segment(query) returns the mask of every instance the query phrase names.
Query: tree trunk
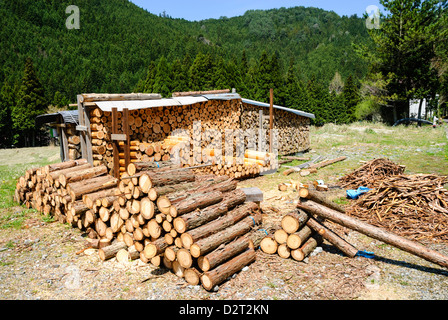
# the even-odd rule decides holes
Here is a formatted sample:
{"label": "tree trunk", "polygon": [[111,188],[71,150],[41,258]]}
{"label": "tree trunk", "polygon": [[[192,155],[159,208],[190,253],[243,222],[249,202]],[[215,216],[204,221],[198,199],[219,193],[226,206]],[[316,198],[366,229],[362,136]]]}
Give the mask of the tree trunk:
{"label": "tree trunk", "polygon": [[299,196],[302,198],[312,200],[325,206],[340,212],[345,213],[345,209],[339,205],[330,200],[326,197],[324,192],[321,192],[314,190],[306,188],[300,188],[299,191]]}
{"label": "tree trunk", "polygon": [[225,245],[221,245],[216,249],[208,254],[204,256],[200,256],[197,261],[200,269],[205,272],[210,270],[221,264],[231,258],[239,254],[244,251],[248,248],[250,243],[249,238],[249,234],[247,234]]}
{"label": "tree trunk", "polygon": [[229,242],[237,237],[245,234],[252,230],[253,227],[260,223],[262,219],[261,214],[256,214],[253,216],[249,216],[234,225],[229,227],[206,238],[201,239],[190,246],[190,251],[193,257],[197,258],[202,255],[204,255],[213,250],[223,243]]}
{"label": "tree trunk", "polygon": [[44,167],[44,171],[47,175],[48,174],[51,172],[69,168],[81,165],[86,164],[88,163],[87,159],[79,159],[77,160],[73,160],[59,163],[55,164],[48,165]]}
{"label": "tree trunk", "polygon": [[176,231],[180,233],[184,233],[188,230],[196,228],[225,214],[228,212],[228,207],[222,201],[216,204],[205,208],[201,210],[196,210],[192,212],[183,215],[174,219],[173,224]]}
{"label": "tree trunk", "polygon": [[147,259],[150,259],[164,252],[165,249],[169,246],[168,244],[163,237],[147,244],[144,249],[144,254]]}
{"label": "tree trunk", "polygon": [[281,225],[284,230],[288,233],[290,234],[294,233],[301,228],[305,224],[309,217],[307,213],[301,210],[296,208],[291,212],[287,214],[282,218]]}
{"label": "tree trunk", "polygon": [[404,238],[388,231],[379,228],[364,222],[348,216],[309,200],[304,204],[299,204],[298,206],[310,213],[317,215],[346,227],[364,234],[370,237],[389,244],[410,253],[420,257],[426,260],[447,268],[448,266],[448,257],[435,251],[425,247],[418,243]]}
{"label": "tree trunk", "polygon": [[293,259],[298,261],[302,261],[322,242],[322,238],[319,234],[315,234],[309,238],[303,245],[303,246],[297,249],[291,251],[291,255]]}
{"label": "tree trunk", "polygon": [[127,247],[125,243],[123,242],[117,242],[109,246],[99,249],[99,251],[98,251],[100,259],[104,261],[116,256],[117,252],[122,249],[126,249]]}
{"label": "tree trunk", "polygon": [[355,247],[346,241],[327,227],[320,223],[316,219],[310,218],[307,222],[307,226],[308,226],[315,231],[325,239],[327,240],[340,250],[349,257],[355,257],[358,251]]}
{"label": "tree trunk", "polygon": [[233,274],[241,270],[241,269],[255,261],[256,257],[255,251],[253,249],[249,249],[211,271],[204,273],[201,278],[201,281],[204,288],[209,291],[213,289],[215,286],[220,284]]}
{"label": "tree trunk", "polygon": [[311,228],[307,226],[303,226],[299,231],[293,234],[289,235],[286,243],[289,248],[293,250],[297,249],[310,237],[312,233],[312,229]]}

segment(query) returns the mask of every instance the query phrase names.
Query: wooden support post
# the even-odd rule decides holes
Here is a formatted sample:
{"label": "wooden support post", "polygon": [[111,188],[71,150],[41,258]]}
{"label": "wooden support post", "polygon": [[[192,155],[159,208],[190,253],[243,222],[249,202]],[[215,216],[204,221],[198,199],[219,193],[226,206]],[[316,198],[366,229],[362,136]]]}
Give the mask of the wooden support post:
{"label": "wooden support post", "polygon": [[273,141],[272,137],[273,123],[273,88],[271,88],[270,91],[270,129],[269,138],[270,136],[269,152],[272,153],[272,147]]}
{"label": "wooden support post", "polygon": [[126,136],[126,141],[124,145],[125,162],[125,166],[126,168],[129,166],[130,162],[130,137],[129,118],[129,111],[126,107],[123,110],[123,122],[122,126],[123,128],[123,132]]}
{"label": "wooden support post", "polygon": [[[113,141],[113,171],[115,179],[120,177],[120,172],[119,167],[120,169],[119,160],[119,142],[117,141]],[[112,134],[118,134],[118,115],[117,108],[112,108]]]}
{"label": "wooden support post", "polygon": [[[69,157],[69,152],[67,135],[64,127],[60,127],[59,130],[60,130],[60,134],[61,140],[60,139],[61,147],[63,150],[63,157],[62,161],[66,161],[70,160]],[[74,160],[76,159],[71,159]]]}
{"label": "wooden support post", "polygon": [[[77,95],[78,115],[79,126],[84,126],[85,128],[84,116],[82,100],[82,95]],[[83,159],[87,159],[87,155],[86,136],[86,131],[81,131],[78,127],[77,129],[80,133],[80,137],[81,149],[82,157]]]}

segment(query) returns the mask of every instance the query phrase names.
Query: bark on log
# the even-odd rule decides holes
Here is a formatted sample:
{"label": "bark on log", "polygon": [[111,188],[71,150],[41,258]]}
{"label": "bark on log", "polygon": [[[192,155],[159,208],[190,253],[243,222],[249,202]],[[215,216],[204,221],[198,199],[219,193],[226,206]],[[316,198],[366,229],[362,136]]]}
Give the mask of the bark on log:
{"label": "bark on log", "polygon": [[250,239],[249,234],[247,234],[225,245],[221,245],[216,249],[208,254],[204,256],[200,256],[197,261],[199,267],[203,272],[208,271],[223,263],[229,259],[239,254],[244,251],[249,247],[250,243]]}
{"label": "bark on log", "polygon": [[312,168],[318,169],[344,160],[348,158],[346,156],[342,156],[337,158],[323,161],[315,164],[311,164],[309,167],[310,169],[314,169]]}
{"label": "bark on log", "polygon": [[295,210],[287,214],[282,218],[281,225],[284,230],[288,233],[290,234],[294,233],[301,228],[305,224],[309,217],[307,213],[299,209],[295,209]]}
{"label": "bark on log", "polygon": [[78,182],[70,183],[67,186],[67,190],[72,198],[72,200],[77,200],[81,198],[85,194],[87,194],[110,188],[116,187],[118,183],[118,179],[111,176],[102,176],[94,178]]}
{"label": "bark on log", "polygon": [[54,171],[65,169],[77,166],[86,164],[88,163],[87,159],[80,159],[76,160],[73,160],[59,163],[55,164],[48,165],[44,167],[44,172],[47,174]]}
{"label": "bark on log", "polygon": [[228,212],[227,214],[201,226],[190,230],[184,233],[180,236],[182,243],[183,247],[190,249],[191,245],[195,242],[201,239],[209,236],[235,224],[236,223],[249,215],[253,212],[256,212],[258,209],[258,205],[252,202],[248,202]]}
{"label": "bark on log", "polygon": [[144,254],[147,259],[150,259],[158,255],[163,253],[164,251],[169,245],[165,240],[163,237],[147,244],[144,249]]}
{"label": "bark on log", "polygon": [[182,233],[186,232],[188,230],[193,229],[200,226],[205,224],[227,213],[228,209],[227,205],[221,202],[214,205],[212,205],[201,210],[196,210],[181,216],[174,219],[173,224],[174,227],[177,232]]}
{"label": "bark on log", "polygon": [[119,250],[128,248],[124,242],[115,242],[115,243],[109,246],[99,249],[99,251],[98,251],[100,259],[104,261],[116,256],[116,254]]}
{"label": "bark on log", "polygon": [[389,244],[410,253],[443,267],[448,268],[448,257],[436,251],[430,249],[414,241],[404,238],[393,233],[374,226],[331,209],[310,200],[309,200],[304,204],[297,205],[311,214],[315,214],[321,217],[329,220],[378,240]]}
{"label": "bark on log", "polygon": [[239,271],[246,266],[255,261],[256,257],[255,251],[253,249],[249,249],[225,263],[208,272],[204,273],[201,278],[201,281],[204,288],[209,291],[213,289],[217,285],[221,284],[225,279]]}
{"label": "bark on log", "polygon": [[355,257],[358,251],[355,247],[346,241],[327,227],[311,217],[307,222],[307,226],[315,231],[325,239],[327,240],[340,250],[349,257]]}
{"label": "bark on log", "polygon": [[311,228],[307,226],[303,226],[299,231],[295,233],[288,236],[286,244],[287,244],[289,248],[293,250],[297,249],[311,236],[313,232]]}
{"label": "bark on log", "polygon": [[82,195],[82,201],[91,209],[92,209],[96,201],[96,200],[111,196],[117,196],[121,194],[121,193],[118,188],[111,187],[106,189]]}
{"label": "bark on log", "polygon": [[213,192],[197,194],[193,194],[187,198],[175,204],[170,206],[169,214],[174,218],[176,217],[192,211],[196,209],[200,209],[217,203],[223,200],[223,193],[219,191],[211,191]]}
{"label": "bark on log", "polygon": [[208,253],[216,248],[223,243],[229,242],[237,237],[245,234],[252,230],[257,224],[261,223],[262,219],[261,214],[255,214],[254,216],[250,216],[245,218],[239,222],[232,226],[214,234],[206,238],[199,240],[190,246],[190,251],[192,256],[196,258],[200,256]]}
{"label": "bark on log", "polygon": [[328,199],[323,192],[321,192],[314,190],[306,188],[300,188],[299,190],[299,194],[300,198],[312,200],[318,203],[335,210],[340,212],[345,213],[345,209],[341,206]]}
{"label": "bark on log", "polygon": [[95,167],[82,170],[74,171],[64,174],[63,174],[59,176],[59,180],[60,184],[64,187],[66,187],[67,183],[70,183],[88,179],[99,176],[106,175],[108,171],[108,168],[104,165],[96,167]]}
{"label": "bark on log", "polygon": [[322,238],[319,234],[314,234],[299,248],[291,251],[291,255],[294,260],[298,261],[302,261],[322,242]]}

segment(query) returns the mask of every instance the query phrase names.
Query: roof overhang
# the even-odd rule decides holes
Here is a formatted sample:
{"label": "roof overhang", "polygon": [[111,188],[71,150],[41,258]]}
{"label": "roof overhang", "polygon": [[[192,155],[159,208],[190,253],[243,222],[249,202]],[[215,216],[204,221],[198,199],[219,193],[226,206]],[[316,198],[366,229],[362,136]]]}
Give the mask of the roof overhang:
{"label": "roof overhang", "polygon": [[[273,108],[293,113],[297,115],[313,119],[315,119],[315,115],[313,114],[301,111],[276,105],[273,105]],[[269,108],[270,104],[253,100],[243,98],[242,101],[244,103],[256,106],[259,106]]]}

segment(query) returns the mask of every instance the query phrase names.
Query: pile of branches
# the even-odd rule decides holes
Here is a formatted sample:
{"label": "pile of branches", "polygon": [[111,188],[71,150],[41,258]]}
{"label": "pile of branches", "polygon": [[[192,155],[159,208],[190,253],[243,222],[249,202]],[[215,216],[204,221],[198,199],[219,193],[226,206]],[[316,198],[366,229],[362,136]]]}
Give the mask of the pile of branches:
{"label": "pile of branches", "polygon": [[347,210],[347,214],[352,215],[379,227],[383,227],[402,236],[419,241],[448,242],[448,190],[444,188],[444,184],[448,183],[448,177],[431,174],[419,174],[415,175],[403,175],[387,177],[381,180],[372,181],[371,185],[372,189],[361,197]]}
{"label": "pile of branches", "polygon": [[381,180],[387,177],[398,175],[403,175],[406,166],[399,165],[395,163],[388,159],[380,158],[367,162],[362,166],[355,170],[351,173],[345,176],[340,179],[340,187],[348,189],[356,189],[361,186],[372,188],[378,180]]}

